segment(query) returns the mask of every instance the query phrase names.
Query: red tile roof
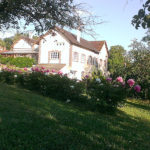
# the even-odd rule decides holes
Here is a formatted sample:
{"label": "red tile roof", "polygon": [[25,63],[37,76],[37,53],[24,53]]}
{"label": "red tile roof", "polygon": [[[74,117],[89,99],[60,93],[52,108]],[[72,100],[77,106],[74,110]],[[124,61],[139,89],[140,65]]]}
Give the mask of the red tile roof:
{"label": "red tile roof", "polygon": [[4,51],[0,51],[0,53],[8,52],[8,50],[2,50]]}
{"label": "red tile roof", "polygon": [[65,67],[66,64],[38,64],[37,67],[45,67],[46,69],[50,69],[50,71],[53,69],[55,69],[56,72],[60,71],[63,67]]}
{"label": "red tile roof", "polygon": [[31,45],[35,44],[39,44],[39,39],[36,40],[28,38],[29,37],[21,36],[19,39],[12,44],[11,48],[13,48],[16,43],[17,43],[22,39],[23,39],[29,43]]}
{"label": "red tile roof", "polygon": [[[76,35],[72,33],[67,31],[68,30],[58,28],[57,26],[55,29],[55,30],[59,32],[69,40],[71,44],[76,45],[83,48],[87,49],[96,53],[100,53],[99,52],[102,48],[104,44],[106,44],[106,48],[107,46],[106,41],[88,41],[82,38],[80,38],[80,42],[77,41],[77,37]],[[43,38],[51,32],[51,33],[54,31],[48,31],[48,32],[40,37],[41,40]]]}

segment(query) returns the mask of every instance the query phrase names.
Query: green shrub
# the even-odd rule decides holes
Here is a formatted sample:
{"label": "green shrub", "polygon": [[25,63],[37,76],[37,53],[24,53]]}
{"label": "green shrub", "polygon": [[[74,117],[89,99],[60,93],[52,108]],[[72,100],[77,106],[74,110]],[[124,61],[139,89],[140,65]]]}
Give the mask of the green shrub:
{"label": "green shrub", "polygon": [[85,88],[83,82],[77,82],[77,80],[74,80],[70,79],[66,76],[62,76],[57,74],[53,75],[54,74],[48,75],[48,76],[43,73],[39,72],[32,72],[31,74],[25,75],[24,74],[23,83],[22,85],[30,90],[36,91],[44,95],[59,99],[66,101],[67,99],[72,100],[79,100],[79,99],[82,95]]}
{"label": "green shrub", "polygon": [[[42,68],[32,68],[32,72],[23,72],[7,68],[3,70],[0,74],[0,80],[9,84],[16,84],[32,91],[38,92],[40,94],[68,102],[71,101],[77,101],[85,100],[85,99],[82,99],[86,92],[86,98],[90,104],[90,107],[93,109],[98,110],[102,112],[114,112],[117,108],[118,106],[122,106],[124,103],[126,99],[127,93],[135,93],[132,86],[131,88],[128,83],[126,86],[123,81],[122,77],[118,77],[117,80],[112,81],[110,77],[108,81],[108,79],[105,79],[99,71],[94,73],[93,74],[91,78],[86,77],[83,81],[78,81],[75,79],[71,79],[66,76],[67,75],[56,74],[50,73],[49,70],[45,70],[44,67]],[[85,101],[84,105],[87,102]]]}
{"label": "green shrub", "polygon": [[94,79],[89,79],[85,82],[87,82],[87,93],[89,96],[91,100],[95,106],[95,108],[102,112],[110,112],[115,111],[117,107],[123,105],[125,101],[126,97],[126,90],[123,86],[122,84],[117,84],[119,83],[114,84],[105,80],[102,80],[99,82]]}
{"label": "green shrub", "polygon": [[10,65],[12,60],[13,59],[15,58],[9,57],[2,57],[1,55],[0,60],[1,65],[2,64],[5,64]]}
{"label": "green shrub", "polygon": [[0,74],[0,78],[1,82],[4,82],[8,84],[15,84],[16,83],[16,79],[18,76],[18,72],[4,71],[3,70]]}
{"label": "green shrub", "polygon": [[24,57],[15,57],[17,58],[13,58],[10,62],[11,65],[16,65],[14,66],[22,68],[25,67],[32,67],[32,66],[35,62],[36,61],[32,58]]}
{"label": "green shrub", "polygon": [[14,65],[14,66],[22,68],[27,67],[32,67],[33,64],[35,64],[35,59],[27,57],[18,57],[14,58],[10,57],[2,57],[1,55],[0,59],[0,63],[3,64],[10,65]]}

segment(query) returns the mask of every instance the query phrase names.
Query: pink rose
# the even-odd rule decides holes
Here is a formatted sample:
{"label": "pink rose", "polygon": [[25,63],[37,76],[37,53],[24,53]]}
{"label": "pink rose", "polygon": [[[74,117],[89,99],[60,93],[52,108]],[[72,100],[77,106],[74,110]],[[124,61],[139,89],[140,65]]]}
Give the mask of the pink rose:
{"label": "pink rose", "polygon": [[36,67],[35,70],[37,72],[39,72],[40,71],[38,67]]}
{"label": "pink rose", "polygon": [[42,66],[41,69],[44,70],[46,68]]}
{"label": "pink rose", "polygon": [[45,71],[48,73],[51,71],[48,69]]}
{"label": "pink rose", "polygon": [[132,87],[135,83],[136,82],[132,79],[129,79],[127,82],[130,87]]}
{"label": "pink rose", "polygon": [[123,83],[123,78],[119,76],[120,77],[117,77],[116,81],[122,83]]}
{"label": "pink rose", "polygon": [[56,70],[52,69],[52,73],[56,72],[54,71]]}
{"label": "pink rose", "polygon": [[25,71],[29,70],[25,67],[24,70]]}
{"label": "pink rose", "polygon": [[139,93],[141,90],[141,86],[140,85],[136,85],[134,88],[135,91]]}
{"label": "pink rose", "polygon": [[61,71],[59,71],[58,74],[61,75],[64,73]]}

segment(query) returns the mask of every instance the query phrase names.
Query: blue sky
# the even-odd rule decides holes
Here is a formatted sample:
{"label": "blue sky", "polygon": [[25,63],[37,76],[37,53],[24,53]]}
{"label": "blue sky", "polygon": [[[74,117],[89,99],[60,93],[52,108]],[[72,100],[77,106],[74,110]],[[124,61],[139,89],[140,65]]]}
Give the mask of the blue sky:
{"label": "blue sky", "polygon": [[[106,40],[108,44],[108,47],[115,45],[121,45],[127,50],[129,50],[128,46],[130,45],[132,40],[136,38],[136,39],[141,40],[147,30],[141,29],[136,30],[131,24],[132,17],[136,14],[141,7],[142,9],[142,4],[146,1],[144,0],[128,0],[128,2],[127,4],[127,0],[76,0],[76,2],[81,3],[85,3],[90,7],[89,11],[93,12],[96,15],[101,17],[106,23],[100,24],[102,25],[95,26],[95,30],[99,35],[98,37],[97,35],[97,40]],[[86,35],[84,35],[82,36],[88,40],[95,40],[93,38]]]}
{"label": "blue sky", "polygon": [[[138,11],[142,6],[142,5],[146,0],[75,0],[76,3],[86,3],[89,12],[92,12],[94,15],[101,16],[101,19],[106,22],[105,23],[95,26],[94,29],[98,35],[97,37],[96,35],[96,40],[106,40],[109,48],[114,45],[121,45],[127,50],[129,50],[128,46],[130,45],[132,40],[136,38],[136,39],[141,40],[147,30],[145,30],[141,28],[137,30],[131,25],[131,22],[132,18]],[[0,37],[8,37],[13,35],[15,31],[13,30],[9,30],[9,32],[1,33],[0,32]],[[82,34],[82,37],[88,40],[94,40],[92,37],[88,36],[89,35]],[[128,5],[127,2],[128,1]]]}

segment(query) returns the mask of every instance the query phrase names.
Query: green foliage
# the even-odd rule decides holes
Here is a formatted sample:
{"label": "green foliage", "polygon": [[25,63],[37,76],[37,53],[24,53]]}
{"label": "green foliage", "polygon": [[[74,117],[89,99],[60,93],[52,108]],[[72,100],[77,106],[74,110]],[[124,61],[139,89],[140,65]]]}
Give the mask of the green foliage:
{"label": "green foliage", "polygon": [[8,84],[15,84],[17,76],[18,76],[18,72],[4,71],[3,70],[0,74],[0,81],[3,82],[7,83]]}
{"label": "green foliage", "polygon": [[32,58],[24,57],[15,57],[17,58],[13,58],[10,63],[12,65],[16,65],[14,66],[22,68],[27,67],[32,67],[32,66],[35,62],[36,61]]}
{"label": "green foliage", "polygon": [[10,50],[11,48],[12,43],[13,45],[13,39],[11,38],[6,38],[3,40],[5,43],[6,50]]}
{"label": "green foliage", "polygon": [[11,57],[5,57],[1,56],[0,58],[0,62],[1,64],[5,64],[10,65],[13,58]]}
{"label": "green foliage", "polygon": [[81,10],[81,9],[80,5],[75,5],[72,0],[59,1],[49,0],[47,0],[43,1],[39,0],[30,1],[16,0],[11,1],[3,0],[0,3],[0,29],[7,28],[5,29],[12,27],[18,29],[21,27],[19,23],[20,18],[24,19],[25,22],[24,25],[27,26],[30,24],[32,24],[37,32],[41,32],[46,31],[53,28],[58,25],[63,26],[67,26],[72,28],[76,28],[80,25],[78,23],[83,24],[81,19],[79,15],[75,12],[79,9]]}
{"label": "green foliage", "polygon": [[130,65],[126,67],[126,69],[125,70],[128,77],[129,78],[134,78],[141,86],[142,87],[141,96],[144,99],[150,99],[150,67],[150,50],[149,50],[145,47],[140,42],[134,41],[131,46],[132,48],[133,49],[129,52],[128,57],[130,61]]}
{"label": "green foliage", "polygon": [[112,46],[110,49],[109,54],[108,65],[108,69],[113,76],[117,77],[118,75],[118,74],[122,73],[123,69],[125,66],[125,54],[126,52],[122,46],[118,45],[116,46]]}
{"label": "green foliage", "polygon": [[2,57],[1,55],[0,60],[0,62],[1,64],[14,65],[14,66],[22,68],[27,67],[32,67],[32,66],[35,62],[36,61],[32,58],[24,57],[18,57],[14,58],[10,57]]}
{"label": "green foliage", "polygon": [[[12,84],[17,84],[22,86],[23,87],[32,91],[35,91],[43,95],[48,96],[65,101],[68,100],[72,100],[79,101],[84,91],[85,87],[83,82],[77,82],[77,80],[73,79],[75,80],[70,79],[66,76],[62,76],[57,74],[55,75],[52,74],[47,76],[43,73],[39,72],[26,73],[22,74],[15,71],[11,72],[6,70],[1,73],[1,80],[2,78],[4,82],[8,82],[7,81],[9,77],[9,83]],[[17,77],[13,76],[17,74]],[[15,83],[14,81],[15,78]],[[12,79],[11,77],[12,75]]]}
{"label": "green foliage", "polygon": [[94,79],[88,79],[87,88],[87,93],[90,97],[91,101],[95,104],[96,108],[101,112],[112,112],[117,110],[115,109],[119,106],[123,105],[126,99],[126,90],[123,86],[122,84],[119,84],[115,82],[114,83],[104,80],[104,79],[100,81],[100,82]]}
{"label": "green foliage", "polygon": [[0,46],[5,47],[5,43],[1,38],[0,41]]}
{"label": "green foliage", "polygon": [[141,27],[145,29],[150,27],[150,0],[146,0],[145,5],[144,3],[143,8],[138,11],[138,14],[133,16],[132,23],[135,27],[137,30],[140,26]]}
{"label": "green foliage", "polygon": [[0,74],[1,81],[11,84],[16,84],[22,87],[36,92],[45,96],[47,96],[64,101],[68,102],[72,101],[79,102],[84,101],[84,104],[88,102],[90,103],[90,109],[98,110],[102,112],[114,112],[116,111],[118,106],[122,105],[125,101],[127,92],[124,84],[120,80],[119,82],[106,79],[102,75],[100,71],[94,72],[92,76],[92,78],[86,78],[82,81],[78,81],[75,79],[71,79],[69,78],[65,75],[55,74],[51,73],[43,68],[40,69],[36,67],[36,69],[32,68],[32,72],[22,72],[14,70],[11,70],[7,68],[3,70]]}

